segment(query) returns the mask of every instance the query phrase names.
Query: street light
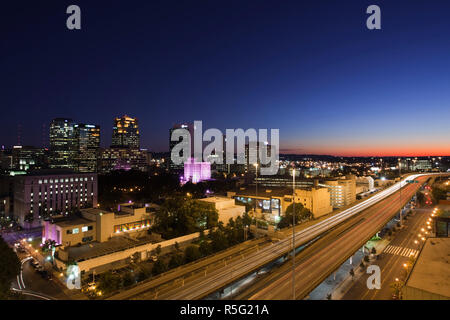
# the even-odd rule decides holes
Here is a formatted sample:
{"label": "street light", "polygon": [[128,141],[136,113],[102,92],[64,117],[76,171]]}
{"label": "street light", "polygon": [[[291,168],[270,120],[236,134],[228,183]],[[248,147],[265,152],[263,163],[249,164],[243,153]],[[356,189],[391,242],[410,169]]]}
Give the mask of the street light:
{"label": "street light", "polygon": [[256,178],[255,180],[256,184],[256,190],[255,207],[255,215],[256,213],[257,204],[258,190],[258,163],[255,163],[254,166],[255,166]]}
{"label": "street light", "polygon": [[292,296],[294,301],[295,299],[295,214],[296,216],[295,209],[295,168],[293,168],[293,215],[293,225],[292,229],[293,241],[293,250],[292,257],[293,261],[292,268]]}
{"label": "street light", "polygon": [[402,205],[401,194],[402,184],[401,167],[401,160],[399,157],[398,161],[399,167],[399,172],[400,180],[399,184],[400,186],[400,190],[399,195],[401,209],[400,207],[400,227],[402,227]]}

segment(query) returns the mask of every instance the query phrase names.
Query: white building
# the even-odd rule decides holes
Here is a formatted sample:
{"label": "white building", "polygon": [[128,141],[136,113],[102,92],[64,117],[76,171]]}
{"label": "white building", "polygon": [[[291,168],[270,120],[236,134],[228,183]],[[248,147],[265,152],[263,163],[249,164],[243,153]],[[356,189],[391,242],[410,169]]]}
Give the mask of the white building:
{"label": "white building", "polygon": [[231,217],[233,220],[239,216],[242,216],[245,212],[245,206],[235,205],[235,200],[230,198],[225,197],[220,197],[216,196],[198,200],[200,201],[211,204],[217,209],[219,216],[219,222],[223,222],[225,226]]}

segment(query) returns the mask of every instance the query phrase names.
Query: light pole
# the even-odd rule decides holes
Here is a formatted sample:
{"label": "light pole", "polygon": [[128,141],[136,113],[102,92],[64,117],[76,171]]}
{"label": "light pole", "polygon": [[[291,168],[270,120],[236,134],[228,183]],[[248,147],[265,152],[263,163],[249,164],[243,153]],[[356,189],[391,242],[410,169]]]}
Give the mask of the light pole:
{"label": "light pole", "polygon": [[399,157],[398,161],[399,159],[399,167],[400,183],[400,196],[399,194],[400,202],[400,227],[402,227],[402,203],[401,196],[402,184],[401,167],[401,160]]}
{"label": "light pole", "polygon": [[293,214],[292,212],[293,218],[293,225],[292,230],[293,242],[292,262],[293,260],[292,267],[292,299],[295,300],[295,214],[296,216],[295,207],[295,168],[293,168]]}
{"label": "light pole", "polygon": [[255,215],[256,213],[257,204],[258,190],[258,163],[255,163],[254,166],[255,166],[256,178],[255,180],[256,184],[256,189],[255,206]]}

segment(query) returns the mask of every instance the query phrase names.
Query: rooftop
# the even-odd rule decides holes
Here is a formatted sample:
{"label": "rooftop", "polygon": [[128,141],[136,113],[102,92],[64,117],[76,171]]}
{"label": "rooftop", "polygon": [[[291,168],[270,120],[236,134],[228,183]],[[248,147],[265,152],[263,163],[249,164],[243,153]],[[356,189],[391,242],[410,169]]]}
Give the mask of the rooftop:
{"label": "rooftop", "polygon": [[54,223],[62,228],[68,227],[72,227],[81,225],[85,225],[91,223],[93,223],[93,221],[87,219],[81,218],[74,218],[70,219],[67,219],[55,220]]}
{"label": "rooftop", "polygon": [[415,264],[407,281],[406,286],[415,288],[450,298],[450,238],[428,238]]}
{"label": "rooftop", "polygon": [[217,196],[212,196],[214,197],[210,197],[199,199],[201,201],[214,203],[219,202],[226,202],[231,200],[235,201],[234,200],[230,198]]}
{"label": "rooftop", "polygon": [[[260,188],[259,186],[257,196],[262,198],[267,197],[283,197],[288,195],[292,195],[293,191],[292,192],[292,188],[275,187],[267,188]],[[247,188],[243,190],[237,190],[236,192],[236,196],[256,196],[256,189],[251,187],[252,188]],[[296,188],[296,190],[311,190],[314,188],[312,187],[303,187],[299,188]]]}
{"label": "rooftop", "polygon": [[86,260],[105,255],[135,247],[141,245],[158,242],[151,235],[147,235],[142,238],[138,239],[132,239],[128,237],[124,236],[116,236],[105,242],[93,242],[77,247],[78,246],[64,248],[69,252],[69,259],[73,259],[78,262],[84,260]]}
{"label": "rooftop", "polygon": [[75,172],[74,170],[68,169],[42,169],[40,170],[34,170],[27,173],[26,176],[40,176],[59,175],[70,175],[74,174],[78,175],[93,174],[95,173],[87,173]]}

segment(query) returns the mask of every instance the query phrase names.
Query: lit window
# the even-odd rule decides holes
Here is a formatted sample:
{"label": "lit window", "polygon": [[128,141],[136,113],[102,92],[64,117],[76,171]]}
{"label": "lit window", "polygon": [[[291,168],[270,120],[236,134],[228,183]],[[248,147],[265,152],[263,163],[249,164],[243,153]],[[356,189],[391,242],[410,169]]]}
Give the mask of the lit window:
{"label": "lit window", "polygon": [[79,228],[74,228],[72,231],[73,234],[78,234],[79,232]]}
{"label": "lit window", "polygon": [[87,232],[88,230],[88,226],[84,226],[83,228],[82,226],[82,232]]}

